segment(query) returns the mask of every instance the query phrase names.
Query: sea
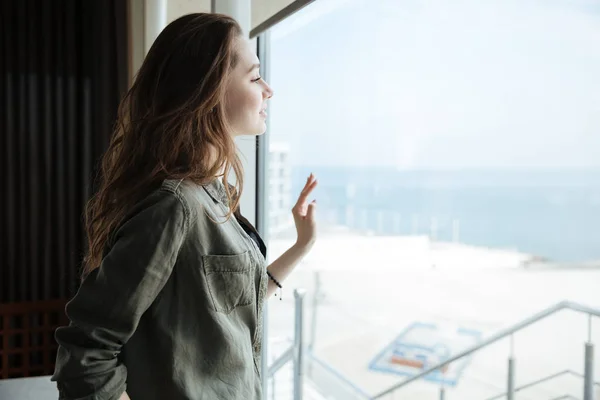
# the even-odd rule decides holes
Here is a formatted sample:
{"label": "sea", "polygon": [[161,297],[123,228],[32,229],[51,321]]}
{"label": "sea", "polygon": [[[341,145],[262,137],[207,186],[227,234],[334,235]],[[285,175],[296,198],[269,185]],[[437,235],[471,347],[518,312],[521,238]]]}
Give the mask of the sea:
{"label": "sea", "polygon": [[300,191],[308,174],[313,171],[319,180],[319,185],[313,196],[318,201],[319,219],[325,223],[342,225],[374,235],[428,235],[438,241],[453,241],[473,245],[522,251],[553,262],[572,264],[600,261],[600,169],[570,168],[518,169],[402,170],[386,167],[328,167],[304,165],[292,167],[292,195],[294,199]]}

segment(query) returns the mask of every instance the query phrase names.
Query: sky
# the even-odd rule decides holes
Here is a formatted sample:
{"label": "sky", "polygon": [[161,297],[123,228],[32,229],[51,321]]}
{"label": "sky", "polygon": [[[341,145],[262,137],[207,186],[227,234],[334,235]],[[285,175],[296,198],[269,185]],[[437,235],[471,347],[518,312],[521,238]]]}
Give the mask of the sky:
{"label": "sky", "polygon": [[292,165],[345,166],[389,166],[404,170],[419,169],[492,168],[600,168],[600,2],[580,0],[359,0],[318,0],[271,29],[269,81],[275,91],[270,107],[270,141],[290,143]]}

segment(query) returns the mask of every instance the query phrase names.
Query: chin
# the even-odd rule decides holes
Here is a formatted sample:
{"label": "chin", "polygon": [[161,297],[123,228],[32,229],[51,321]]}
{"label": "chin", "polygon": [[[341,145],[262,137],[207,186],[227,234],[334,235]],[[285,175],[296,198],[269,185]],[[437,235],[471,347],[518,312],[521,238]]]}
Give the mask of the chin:
{"label": "chin", "polygon": [[262,126],[257,127],[253,129],[249,129],[245,132],[249,132],[243,135],[245,136],[259,136],[264,134],[265,133],[267,128],[265,123],[261,123]]}
{"label": "chin", "polygon": [[254,136],[258,136],[262,135],[266,132],[267,128],[266,122],[261,122],[255,126],[247,127],[244,129],[237,129],[235,130],[236,134],[234,134],[235,137]]}

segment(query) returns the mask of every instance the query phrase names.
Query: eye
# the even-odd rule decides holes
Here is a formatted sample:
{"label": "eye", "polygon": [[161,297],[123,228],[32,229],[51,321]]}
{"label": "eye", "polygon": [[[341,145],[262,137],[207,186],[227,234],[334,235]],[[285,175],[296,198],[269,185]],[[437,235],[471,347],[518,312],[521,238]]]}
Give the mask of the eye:
{"label": "eye", "polygon": [[261,80],[262,78],[263,77],[259,77],[257,78],[252,80],[252,82],[257,82]]}

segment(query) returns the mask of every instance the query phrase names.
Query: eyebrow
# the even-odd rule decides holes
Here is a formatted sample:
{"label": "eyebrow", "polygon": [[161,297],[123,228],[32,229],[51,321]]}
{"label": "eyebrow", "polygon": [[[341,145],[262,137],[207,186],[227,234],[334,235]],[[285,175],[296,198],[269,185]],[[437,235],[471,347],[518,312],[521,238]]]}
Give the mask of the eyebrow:
{"label": "eyebrow", "polygon": [[260,64],[258,63],[254,64],[253,64],[251,68],[250,67],[249,72],[251,72],[255,69],[259,69],[260,68]]}

